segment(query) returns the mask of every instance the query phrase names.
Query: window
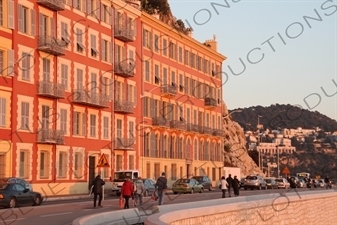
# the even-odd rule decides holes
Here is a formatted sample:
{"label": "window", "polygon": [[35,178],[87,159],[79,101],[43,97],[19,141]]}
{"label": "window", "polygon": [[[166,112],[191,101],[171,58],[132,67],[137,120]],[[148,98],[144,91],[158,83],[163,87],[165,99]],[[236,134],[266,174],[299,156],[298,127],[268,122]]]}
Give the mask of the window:
{"label": "window", "polygon": [[119,171],[117,170],[122,170],[122,158],[123,160],[122,155],[117,155],[116,158],[116,170]]}
{"label": "window", "polygon": [[182,63],[182,47],[179,47],[179,62]]}
{"label": "window", "polygon": [[103,117],[103,138],[107,139],[109,135],[109,117]]}
{"label": "window", "polygon": [[73,114],[73,135],[81,135],[86,136],[86,115],[85,113],[75,112]]}
{"label": "window", "polygon": [[76,87],[78,91],[83,90],[83,85],[84,87],[83,82],[83,71],[81,69],[77,69],[77,74]]}
{"label": "window", "polygon": [[21,105],[21,129],[24,130],[28,130],[29,128],[29,103],[25,102],[22,102]]}
{"label": "window", "polygon": [[148,48],[152,49],[152,32],[149,31],[145,29],[143,29],[143,46]]}
{"label": "window", "polygon": [[62,39],[65,43],[67,46],[70,42],[68,30],[68,24],[63,22],[61,22],[61,37]]}
{"label": "window", "polygon": [[[21,10],[21,12],[19,12],[19,17],[20,17],[20,16],[21,14],[21,18],[20,18],[19,19],[19,24],[21,22],[21,27],[22,25],[21,29],[22,28],[21,30],[19,29],[21,31],[24,33],[28,34],[28,8],[24,7],[20,5],[19,6],[19,10]],[[20,19],[22,20],[20,22]]]}
{"label": "window", "polygon": [[83,50],[85,49],[85,45],[84,47],[82,38],[84,35],[82,34],[84,34],[81,29],[77,28],[76,30],[77,40],[77,52],[82,53],[83,53]]}
{"label": "window", "polygon": [[177,168],[176,164],[171,164],[171,180],[176,180],[177,178]]}
{"label": "window", "polygon": [[68,86],[68,65],[66,65],[62,64],[61,67],[61,83],[64,87],[66,90]]}
{"label": "window", "polygon": [[65,135],[67,132],[67,110],[65,109],[61,109],[60,112],[60,129]]}
{"label": "window", "polygon": [[101,45],[102,43],[101,50],[101,56],[103,61],[108,61],[108,41],[107,41],[103,39],[102,38]]}
{"label": "window", "polygon": [[[73,7],[76,9],[81,10],[81,0],[76,0],[72,2],[74,2],[73,5],[74,3]],[[82,0],[84,1],[86,0]]]}
{"label": "window", "polygon": [[61,178],[66,178],[67,174],[67,153],[65,152],[59,152],[59,161],[58,165],[59,169],[58,172],[58,177]]}
{"label": "window", "polygon": [[159,84],[161,79],[160,80],[159,73],[159,65],[155,65],[155,84]]}
{"label": "window", "polygon": [[19,168],[19,177],[24,178],[29,178],[29,169],[30,163],[29,154],[28,156],[29,151],[27,150],[20,150],[19,163],[20,161]]}
{"label": "window", "polygon": [[197,140],[194,140],[194,160],[198,160],[198,155],[197,152],[198,154]]}
{"label": "window", "polygon": [[[43,58],[43,81],[45,82],[49,82],[50,80],[50,60],[46,58]],[[47,89],[46,92],[48,91]]]}
{"label": "window", "polygon": [[5,75],[3,74],[4,68],[4,51],[0,50],[0,75]]}
{"label": "window", "polygon": [[91,40],[90,38],[91,46],[91,56],[95,58],[96,58],[99,52],[98,51],[96,45],[96,37],[95,35],[91,35]]}
{"label": "window", "polygon": [[159,36],[158,35],[154,35],[155,46],[154,47],[155,52],[159,53],[157,52],[159,52],[160,44]]}
{"label": "window", "polygon": [[130,121],[129,122],[129,138],[134,138],[134,122]]}
{"label": "window", "polygon": [[[0,0],[0,26],[3,26],[3,0]],[[0,71],[2,71],[1,69]]]}
{"label": "window", "polygon": [[41,151],[40,154],[40,178],[48,178],[49,176],[49,164],[50,166],[49,157],[49,152],[45,151]]}
{"label": "window", "polygon": [[184,79],[183,78],[183,74],[179,74],[179,91],[182,92],[183,92],[184,88],[184,82],[183,84]]}
{"label": "window", "polygon": [[0,127],[5,127],[6,125],[6,99],[4,98],[0,98]]}
{"label": "window", "polygon": [[22,63],[21,67],[22,73],[22,79],[25,80],[30,80],[30,54],[26,53],[22,53],[22,57],[21,59]]}
{"label": "window", "polygon": [[155,163],[154,166],[154,173],[155,179],[158,179],[160,176],[160,171],[161,173],[160,168],[160,164],[159,163]]}
{"label": "window", "polygon": [[189,51],[187,50],[186,49],[184,54],[185,58],[184,61],[185,65],[189,65]]}
{"label": "window", "polygon": [[75,152],[74,157],[74,177],[77,178],[81,178],[83,175],[82,176],[83,160],[83,154],[80,152]]}
{"label": "window", "polygon": [[122,120],[118,119],[117,120],[117,138],[122,138],[123,133],[122,132]]}
{"label": "window", "polygon": [[132,170],[135,168],[134,161],[134,155],[129,155],[129,169]]}
{"label": "window", "polygon": [[0,178],[5,177],[6,177],[6,154],[1,154],[0,157]]}
{"label": "window", "polygon": [[163,39],[163,55],[167,56],[167,40],[165,39]]}
{"label": "window", "polygon": [[147,59],[147,61],[145,61],[145,80],[149,82],[150,80],[150,63]]}
{"label": "window", "polygon": [[143,100],[143,113],[144,117],[149,117],[149,99],[148,97],[144,97]]}
{"label": "window", "polygon": [[96,115],[92,114],[90,116],[90,135],[91,137],[95,137],[96,135]]}
{"label": "window", "polygon": [[177,86],[175,77],[175,73],[173,70],[171,73],[171,83],[173,86]]}

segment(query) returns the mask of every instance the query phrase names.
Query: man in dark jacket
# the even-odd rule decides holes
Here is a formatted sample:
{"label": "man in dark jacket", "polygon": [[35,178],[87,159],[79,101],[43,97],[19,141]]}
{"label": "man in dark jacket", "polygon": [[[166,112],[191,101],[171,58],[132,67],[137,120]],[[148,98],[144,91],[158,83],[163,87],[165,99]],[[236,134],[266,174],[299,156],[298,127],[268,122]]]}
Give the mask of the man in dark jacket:
{"label": "man in dark jacket", "polygon": [[233,177],[232,179],[231,175],[230,173],[226,180],[228,184],[228,189],[229,197],[231,197],[231,190],[233,181]]}
{"label": "man in dark jacket", "polygon": [[232,185],[234,193],[235,196],[239,196],[239,188],[240,182],[237,178],[237,176],[234,176],[234,178],[232,182]]}
{"label": "man in dark jacket", "polygon": [[167,188],[167,178],[165,177],[165,173],[163,172],[161,177],[158,178],[155,186],[156,186],[157,191],[158,193],[159,201],[159,205],[162,205],[164,200],[164,195]]}
{"label": "man in dark jacket", "polygon": [[102,199],[102,194],[103,190],[102,186],[105,185],[105,182],[102,180],[100,175],[97,175],[95,179],[94,179],[92,183],[92,187],[94,195],[94,207],[96,207],[97,197],[97,196],[99,197],[98,204],[99,207],[102,207],[101,203]]}

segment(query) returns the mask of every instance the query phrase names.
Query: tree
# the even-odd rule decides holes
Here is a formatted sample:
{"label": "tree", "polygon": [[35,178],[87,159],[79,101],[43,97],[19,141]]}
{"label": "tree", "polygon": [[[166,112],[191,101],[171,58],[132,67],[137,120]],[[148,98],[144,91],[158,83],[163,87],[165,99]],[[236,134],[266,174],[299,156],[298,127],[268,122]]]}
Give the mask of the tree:
{"label": "tree", "polygon": [[167,0],[142,0],[141,3],[142,10],[150,14],[160,13],[161,14],[167,14],[170,9],[169,5]]}

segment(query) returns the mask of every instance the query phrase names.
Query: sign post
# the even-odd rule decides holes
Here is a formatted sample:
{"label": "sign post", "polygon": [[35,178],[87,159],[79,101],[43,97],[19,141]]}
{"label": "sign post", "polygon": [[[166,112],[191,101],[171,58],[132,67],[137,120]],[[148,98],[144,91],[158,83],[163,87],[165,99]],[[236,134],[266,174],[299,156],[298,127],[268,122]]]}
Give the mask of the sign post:
{"label": "sign post", "polygon": [[[104,153],[102,153],[102,154],[98,162],[98,163],[97,167],[99,168],[109,168],[110,166],[106,157]],[[104,186],[106,185],[103,185],[102,190],[102,200],[104,200],[104,195],[105,197],[104,190]],[[104,169],[103,169],[102,174],[102,178],[104,181]]]}
{"label": "sign post", "polygon": [[282,174],[290,175],[290,171],[289,171],[288,167],[285,167],[283,171],[282,170]]}

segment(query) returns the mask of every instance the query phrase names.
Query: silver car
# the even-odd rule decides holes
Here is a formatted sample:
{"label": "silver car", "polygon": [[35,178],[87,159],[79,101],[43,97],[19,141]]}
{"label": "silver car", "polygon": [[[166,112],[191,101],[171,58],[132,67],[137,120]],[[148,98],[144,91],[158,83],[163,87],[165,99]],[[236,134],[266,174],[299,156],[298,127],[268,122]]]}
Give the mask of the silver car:
{"label": "silver car", "polygon": [[249,175],[251,176],[247,176],[244,182],[244,189],[247,190],[249,188],[253,190],[254,189],[259,189],[259,190],[263,189],[267,189],[267,184],[265,180],[260,176],[256,175]]}
{"label": "silver car", "polygon": [[25,188],[31,190],[29,191],[33,191],[32,185],[28,183],[25,179],[21,178],[14,177],[10,177],[8,178],[1,178],[0,181],[8,183],[18,183],[25,187]]}
{"label": "silver car", "polygon": [[278,185],[278,189],[284,188],[285,189],[290,189],[290,183],[286,180],[288,179],[282,178],[277,178],[276,181]]}

